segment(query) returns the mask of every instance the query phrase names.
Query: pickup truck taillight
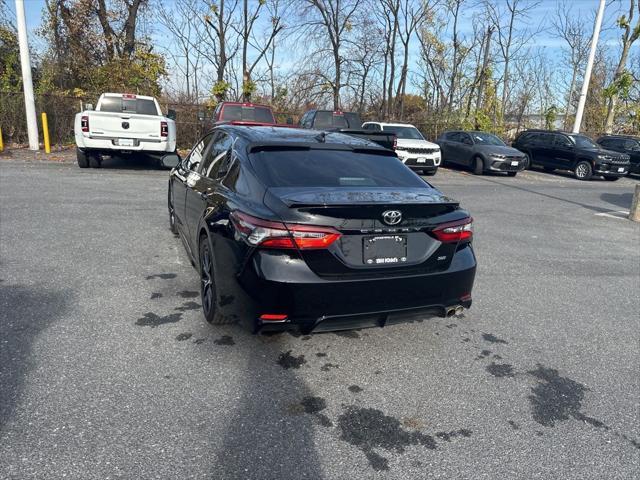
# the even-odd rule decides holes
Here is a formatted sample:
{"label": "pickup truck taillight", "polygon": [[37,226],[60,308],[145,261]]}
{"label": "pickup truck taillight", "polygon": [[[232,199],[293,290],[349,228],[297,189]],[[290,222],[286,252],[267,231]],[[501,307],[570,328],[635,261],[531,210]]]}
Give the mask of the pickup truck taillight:
{"label": "pickup truck taillight", "polygon": [[81,131],[84,132],[89,132],[89,117],[87,116],[82,116],[81,119]]}
{"label": "pickup truck taillight", "polygon": [[161,124],[161,133],[160,131],[161,137],[167,137],[168,135],[168,124],[166,121],[162,121]]}

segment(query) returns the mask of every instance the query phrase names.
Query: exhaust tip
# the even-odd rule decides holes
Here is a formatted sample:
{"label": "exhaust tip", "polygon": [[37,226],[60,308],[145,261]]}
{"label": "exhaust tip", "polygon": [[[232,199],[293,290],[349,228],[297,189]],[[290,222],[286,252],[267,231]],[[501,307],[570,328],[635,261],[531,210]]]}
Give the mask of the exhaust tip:
{"label": "exhaust tip", "polygon": [[463,312],[464,308],[461,306],[457,306],[455,309],[455,315],[461,315]]}

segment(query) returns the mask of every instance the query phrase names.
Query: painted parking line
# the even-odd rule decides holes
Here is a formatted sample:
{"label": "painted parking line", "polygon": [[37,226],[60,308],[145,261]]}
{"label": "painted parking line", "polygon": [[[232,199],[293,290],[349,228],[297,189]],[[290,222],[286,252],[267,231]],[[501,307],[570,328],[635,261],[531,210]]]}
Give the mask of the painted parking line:
{"label": "painted parking line", "polygon": [[623,210],[619,210],[621,211],[615,211],[605,212],[594,214],[597,216],[607,217],[619,219],[624,219],[624,220],[628,219],[629,211]]}

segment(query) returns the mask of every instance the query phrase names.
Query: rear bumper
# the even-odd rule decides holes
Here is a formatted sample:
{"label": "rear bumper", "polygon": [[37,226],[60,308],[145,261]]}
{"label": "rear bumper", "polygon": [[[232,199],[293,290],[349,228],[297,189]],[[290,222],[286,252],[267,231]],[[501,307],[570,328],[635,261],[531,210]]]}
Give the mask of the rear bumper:
{"label": "rear bumper", "polygon": [[[260,253],[254,257],[252,264],[247,266],[239,279],[243,289],[254,304],[252,309],[256,314],[256,330],[276,330],[297,329],[303,332],[337,330],[350,328],[380,326],[423,318],[429,315],[444,315],[448,308],[459,306],[469,308],[477,261],[470,245],[456,251],[448,270],[418,275],[345,280],[320,278],[302,261],[298,262],[287,256]],[[263,322],[258,318],[264,314],[286,315],[286,319],[279,322]]]}
{"label": "rear bumper", "polygon": [[176,141],[165,139],[133,139],[133,145],[118,145],[120,138],[113,137],[105,138],[96,138],[84,135],[76,138],[77,147],[83,150],[92,150],[104,152],[113,151],[159,152],[174,152],[176,147]]}

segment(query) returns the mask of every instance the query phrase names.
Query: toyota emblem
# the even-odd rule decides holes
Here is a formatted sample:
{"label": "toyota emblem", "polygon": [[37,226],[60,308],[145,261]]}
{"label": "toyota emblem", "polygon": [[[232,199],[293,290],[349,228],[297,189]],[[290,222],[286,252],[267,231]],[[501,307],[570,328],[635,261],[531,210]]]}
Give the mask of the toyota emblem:
{"label": "toyota emblem", "polygon": [[388,225],[395,225],[399,224],[402,220],[402,213],[397,210],[387,210],[382,213],[382,218],[384,222]]}
{"label": "toyota emblem", "polygon": [[129,122],[122,122],[122,128],[124,129],[128,129],[130,125]]}

